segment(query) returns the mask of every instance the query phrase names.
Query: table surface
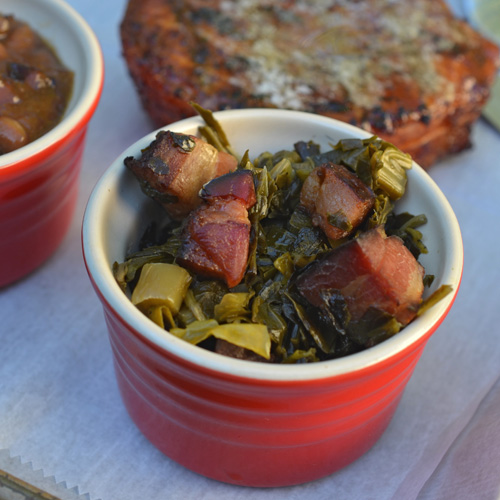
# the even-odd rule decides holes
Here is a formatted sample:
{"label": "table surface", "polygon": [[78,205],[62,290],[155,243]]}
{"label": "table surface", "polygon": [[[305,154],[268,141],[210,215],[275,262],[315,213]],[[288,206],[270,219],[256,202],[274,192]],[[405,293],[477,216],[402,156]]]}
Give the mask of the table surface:
{"label": "table surface", "polygon": [[350,466],[322,480],[294,487],[265,490],[229,486],[194,474],[162,455],[142,436],[128,416],[118,393],[102,310],[85,271],[81,251],[80,228],[85,205],[92,188],[105,169],[129,145],[153,129],[142,109],[120,53],[118,26],[124,12],[125,0],[68,0],[85,17],[100,39],[105,59],[106,77],[101,102],[90,124],[81,177],[79,201],[70,231],[55,255],[31,276],[0,291],[0,470],[4,462],[24,480],[38,482],[63,498],[65,487],[72,496],[94,500],[163,499],[343,499],[500,499],[500,318],[499,267],[500,134],[482,119],[473,127],[473,148],[435,166],[429,171],[454,208],[462,229],[465,252],[465,267],[461,289],[451,313],[429,341],[389,428],[372,450]]}

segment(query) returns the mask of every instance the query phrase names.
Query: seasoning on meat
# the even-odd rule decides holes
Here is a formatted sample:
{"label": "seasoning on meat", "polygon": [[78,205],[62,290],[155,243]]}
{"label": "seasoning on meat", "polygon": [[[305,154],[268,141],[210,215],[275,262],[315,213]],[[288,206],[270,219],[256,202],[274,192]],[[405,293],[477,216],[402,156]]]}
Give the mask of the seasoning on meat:
{"label": "seasoning on meat", "polygon": [[[224,280],[230,289],[239,284],[243,278],[247,266],[250,237],[250,222],[248,216],[248,209],[255,203],[256,199],[252,172],[247,170],[238,170],[210,182],[202,191],[204,201],[201,206],[190,214],[183,229],[183,242],[177,260],[179,264],[199,274]],[[210,187],[213,182],[215,187]]]}
{"label": "seasoning on meat", "polygon": [[170,131],[160,131],[153,142],[143,151],[141,158],[137,159],[130,157],[125,158],[124,163],[138,178],[145,193],[162,204],[172,217],[179,219],[188,214],[201,203],[199,192],[203,185],[214,178],[234,170],[238,167],[236,158],[226,152],[220,152],[208,143],[192,135],[180,134]]}
{"label": "seasoning on meat", "polygon": [[325,305],[321,294],[326,291],[338,291],[345,298],[352,321],[359,321],[371,307],[396,318],[399,323],[406,325],[414,318],[422,299],[424,270],[398,237],[392,236],[387,237],[383,229],[379,227],[363,233],[357,238],[331,251],[326,257],[313,262],[310,266],[305,268],[297,280],[297,286],[301,295],[314,306],[321,307]]}
{"label": "seasoning on meat", "polygon": [[335,240],[348,236],[362,222],[374,205],[375,196],[371,190],[353,173],[343,166],[330,163],[316,167],[306,179],[301,190],[300,201],[311,217],[313,225],[318,226],[322,229],[328,238]]}

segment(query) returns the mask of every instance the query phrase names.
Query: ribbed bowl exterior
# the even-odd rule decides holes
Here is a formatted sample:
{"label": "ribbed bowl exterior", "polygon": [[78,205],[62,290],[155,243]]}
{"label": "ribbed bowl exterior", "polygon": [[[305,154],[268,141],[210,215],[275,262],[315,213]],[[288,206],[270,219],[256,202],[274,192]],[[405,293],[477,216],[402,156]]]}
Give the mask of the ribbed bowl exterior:
{"label": "ribbed bowl exterior", "polygon": [[427,337],[377,366],[349,374],[300,383],[256,380],[228,376],[193,365],[150,343],[122,320],[108,305],[103,308],[109,332],[118,384],[125,405],[132,419],[147,438],[166,455],[193,471],[220,481],[246,486],[271,487],[299,484],[326,476],[354,461],[372,447],[387,427],[423,349]]}
{"label": "ribbed bowl exterior", "polygon": [[50,257],[59,246],[69,227],[74,213],[78,192],[78,183],[87,127],[85,126],[43,155],[26,159],[26,163],[31,164],[23,175],[0,181],[0,286],[6,285],[19,279],[34,270]]}

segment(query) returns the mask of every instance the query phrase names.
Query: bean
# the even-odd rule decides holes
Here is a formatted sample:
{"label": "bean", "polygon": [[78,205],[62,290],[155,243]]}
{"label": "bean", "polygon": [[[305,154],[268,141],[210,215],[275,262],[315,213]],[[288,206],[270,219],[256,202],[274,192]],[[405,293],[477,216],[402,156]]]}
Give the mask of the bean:
{"label": "bean", "polygon": [[0,42],[0,60],[4,60],[8,58],[9,54],[9,53],[4,43]]}
{"label": "bean", "polygon": [[8,18],[0,15],[0,40],[2,40],[6,38],[10,29],[10,23]]}
{"label": "bean", "polygon": [[9,45],[12,50],[19,51],[21,52],[31,50],[36,44],[36,36],[29,26],[25,25],[19,25],[16,29],[12,30],[9,40]]}
{"label": "bean", "polygon": [[26,144],[28,141],[27,133],[21,124],[15,119],[5,116],[0,116],[0,154],[4,154],[15,150]]}
{"label": "bean", "polygon": [[5,109],[6,105],[14,103],[14,98],[16,95],[14,87],[11,82],[3,80],[0,75],[0,117]]}

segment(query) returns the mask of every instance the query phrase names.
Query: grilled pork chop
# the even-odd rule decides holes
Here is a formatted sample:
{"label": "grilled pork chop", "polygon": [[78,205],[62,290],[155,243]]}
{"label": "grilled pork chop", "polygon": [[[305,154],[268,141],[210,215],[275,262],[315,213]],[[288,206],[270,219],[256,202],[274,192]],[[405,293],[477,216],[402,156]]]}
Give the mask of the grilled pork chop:
{"label": "grilled pork chop", "polygon": [[444,0],[246,0],[242,1],[214,0],[209,3],[201,0],[130,0],[121,27],[123,53],[145,108],[158,127],[196,113],[188,102],[193,101],[210,110],[253,107],[277,107],[314,112],[357,125],[396,145],[425,167],[452,153],[458,152],[470,146],[470,127],[478,118],[488,96],[499,65],[499,49],[464,22],[453,17]]}

